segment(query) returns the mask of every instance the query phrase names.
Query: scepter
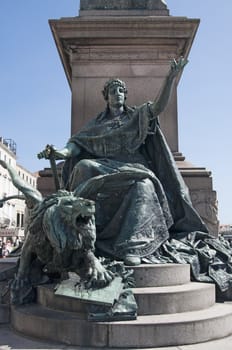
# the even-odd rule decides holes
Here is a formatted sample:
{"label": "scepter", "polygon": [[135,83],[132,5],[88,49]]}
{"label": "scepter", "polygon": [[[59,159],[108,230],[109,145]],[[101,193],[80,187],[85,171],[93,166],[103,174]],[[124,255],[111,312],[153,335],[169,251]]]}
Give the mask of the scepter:
{"label": "scepter", "polygon": [[52,145],[47,145],[45,149],[46,152],[48,156],[49,162],[50,160],[50,165],[52,170],[54,181],[56,191],[57,191],[61,188],[58,174],[56,162],[54,146]]}

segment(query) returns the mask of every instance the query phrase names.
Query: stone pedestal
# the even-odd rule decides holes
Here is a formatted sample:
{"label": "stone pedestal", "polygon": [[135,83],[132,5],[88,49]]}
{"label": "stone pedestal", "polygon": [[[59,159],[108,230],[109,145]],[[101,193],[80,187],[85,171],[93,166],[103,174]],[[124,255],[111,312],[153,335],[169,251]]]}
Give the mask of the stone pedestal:
{"label": "stone pedestal", "polygon": [[[101,94],[105,81],[113,77],[117,77],[125,81],[128,87],[128,105],[138,105],[149,100],[154,100],[160,89],[169,69],[171,59],[182,56],[187,58],[199,24],[199,19],[189,19],[185,17],[177,17],[169,16],[169,12],[164,1],[138,1],[82,0],[80,10],[80,17],[62,18],[58,20],[50,20],[50,24],[54,37],[72,93],[72,103],[71,134],[75,133],[88,121],[105,108],[105,102]],[[172,93],[169,104],[160,117],[161,125],[170,147],[175,157],[184,179],[189,187],[194,205],[208,225],[211,231],[216,234],[218,230],[216,195],[212,188],[212,180],[210,172],[203,168],[198,168],[187,162],[179,151],[178,142],[177,93],[177,86],[181,75],[179,75]]]}
{"label": "stone pedestal", "polygon": [[[42,285],[37,288],[37,302],[33,304],[17,306],[13,305],[11,309],[11,325],[18,332],[30,337],[35,337],[59,343],[59,348],[66,348],[83,347],[95,349],[156,349],[162,347],[166,349],[189,348],[181,345],[193,344],[189,347],[193,349],[195,344],[225,337],[232,333],[232,305],[220,303],[215,303],[215,286],[211,284],[190,282],[190,265],[184,264],[144,264],[133,267],[136,286],[133,291],[138,307],[138,316],[137,320],[110,322],[91,322],[87,321],[86,305],[78,299],[54,294],[54,285]],[[207,342],[204,348],[208,349]],[[195,345],[198,349],[203,347]]]}
{"label": "stone pedestal", "polygon": [[[127,105],[139,105],[146,101],[155,99],[169,70],[170,62],[173,57],[188,56],[199,22],[200,20],[166,16],[84,16],[57,20],[51,20],[50,23],[72,92],[72,115],[71,130],[72,134],[76,132],[88,121],[105,108],[105,102],[101,94],[105,81],[112,77],[118,77],[126,82],[129,91]],[[172,151],[178,152],[177,98],[177,97],[175,85],[168,107],[160,118],[162,127]]]}
{"label": "stone pedestal", "polygon": [[219,222],[217,216],[218,211],[216,191],[213,190],[213,186],[211,172],[207,170],[203,167],[197,167],[185,160],[185,158],[181,156],[174,153],[175,158],[179,169],[189,189],[192,202],[194,207],[200,215],[206,224],[210,232],[216,236],[218,235],[219,226]]}

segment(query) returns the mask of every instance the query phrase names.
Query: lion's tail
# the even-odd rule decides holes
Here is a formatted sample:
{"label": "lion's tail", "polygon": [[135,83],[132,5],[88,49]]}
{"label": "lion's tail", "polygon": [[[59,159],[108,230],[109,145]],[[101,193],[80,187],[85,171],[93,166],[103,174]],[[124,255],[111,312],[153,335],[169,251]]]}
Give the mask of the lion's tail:
{"label": "lion's tail", "polygon": [[17,173],[13,167],[2,160],[0,160],[0,164],[3,168],[7,169],[9,173],[12,180],[12,182],[16,188],[24,194],[26,200],[27,199],[32,200],[35,204],[41,202],[43,198],[40,192],[31,186],[26,183]]}

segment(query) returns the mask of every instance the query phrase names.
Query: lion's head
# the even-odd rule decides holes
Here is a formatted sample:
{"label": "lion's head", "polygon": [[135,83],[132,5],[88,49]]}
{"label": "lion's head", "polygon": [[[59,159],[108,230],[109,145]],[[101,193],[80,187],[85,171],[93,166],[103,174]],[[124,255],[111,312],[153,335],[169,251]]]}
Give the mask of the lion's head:
{"label": "lion's head", "polygon": [[92,200],[76,197],[72,192],[62,191],[58,191],[56,199],[57,199],[53,205],[48,208],[44,214],[43,223],[44,230],[52,246],[59,252],[66,248],[73,249],[90,250],[94,250],[94,245],[96,240],[95,213],[95,204]]}

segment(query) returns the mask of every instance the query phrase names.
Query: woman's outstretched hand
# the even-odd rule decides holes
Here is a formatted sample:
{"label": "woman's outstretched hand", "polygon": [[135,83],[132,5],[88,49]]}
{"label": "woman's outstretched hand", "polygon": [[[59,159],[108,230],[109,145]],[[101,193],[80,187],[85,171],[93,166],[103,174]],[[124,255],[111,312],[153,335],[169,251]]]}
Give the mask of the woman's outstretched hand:
{"label": "woman's outstretched hand", "polygon": [[182,57],[181,56],[178,60],[174,59],[171,62],[171,66],[170,75],[174,78],[179,72],[183,70],[183,69],[188,62],[188,60],[187,60]]}

